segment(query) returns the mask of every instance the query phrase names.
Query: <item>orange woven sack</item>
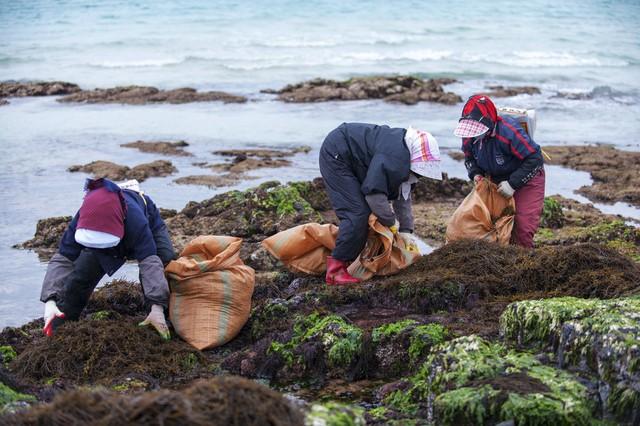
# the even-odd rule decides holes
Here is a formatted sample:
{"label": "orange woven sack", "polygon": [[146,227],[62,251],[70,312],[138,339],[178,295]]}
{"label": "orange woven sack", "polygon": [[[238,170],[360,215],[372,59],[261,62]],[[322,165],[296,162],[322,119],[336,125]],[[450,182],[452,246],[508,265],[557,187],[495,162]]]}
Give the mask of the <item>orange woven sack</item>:
{"label": "orange woven sack", "polygon": [[249,318],[255,281],[255,271],[243,263],[239,256],[239,252],[242,242],[240,238],[224,236],[199,236],[187,244],[177,260],[170,262],[165,270],[169,278],[171,292],[170,297],[170,319],[177,333],[186,341],[200,350],[216,347],[224,344],[236,336]]}
{"label": "orange woven sack", "polygon": [[470,194],[465,198],[449,220],[446,233],[446,242],[462,239],[483,239],[505,245],[509,244],[514,223],[515,205],[513,198],[506,199],[498,193],[496,184],[485,178],[478,182]]}
{"label": "orange woven sack", "polygon": [[326,271],[326,258],[334,248],[338,233],[338,227],[332,224],[325,224],[311,223],[294,227],[271,236],[262,241],[262,246],[273,256],[278,259],[293,272],[300,272],[313,275],[320,275]]}
{"label": "orange woven sack", "polygon": [[[274,257],[278,259],[293,272],[301,272],[316,275],[323,274],[326,270],[326,257],[334,250],[339,228],[331,224],[322,225],[315,223],[310,223],[292,228],[281,232],[263,240],[262,244]],[[356,260],[350,265],[349,270],[351,274],[365,280],[375,275],[387,275],[396,273],[400,270],[405,268],[416,260],[421,254],[405,249],[403,240],[393,235],[389,229],[378,222],[375,216],[371,215],[369,219],[369,235],[365,248]]]}

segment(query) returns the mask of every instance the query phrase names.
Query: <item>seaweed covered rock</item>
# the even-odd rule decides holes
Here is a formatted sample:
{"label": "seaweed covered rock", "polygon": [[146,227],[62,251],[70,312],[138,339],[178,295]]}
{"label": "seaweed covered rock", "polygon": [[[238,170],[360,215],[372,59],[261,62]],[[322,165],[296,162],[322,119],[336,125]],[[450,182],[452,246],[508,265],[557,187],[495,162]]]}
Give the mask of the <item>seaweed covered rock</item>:
{"label": "seaweed covered rock", "polygon": [[76,425],[85,424],[118,425],[158,424],[169,425],[207,425],[256,426],[266,425],[277,426],[304,426],[304,415],[280,394],[262,385],[245,379],[234,377],[220,377],[212,379],[197,381],[182,391],[162,390],[127,396],[99,389],[80,389],[67,392],[56,397],[52,403],[40,405],[15,414],[0,417],[0,423],[11,425]]}
{"label": "seaweed covered rock", "polygon": [[283,367],[283,371],[278,372],[278,380],[287,381],[296,378],[313,377],[322,379],[325,374],[334,377],[352,376],[355,367],[362,350],[363,332],[360,328],[349,323],[342,317],[335,315],[321,315],[317,312],[307,316],[298,316],[293,326],[293,330],[285,333],[276,340],[272,341],[266,353],[276,359],[267,361]]}
{"label": "seaweed covered rock", "polygon": [[506,339],[522,345],[533,346],[543,350],[552,350],[560,367],[574,366],[589,371],[599,377],[598,387],[605,413],[613,415],[617,420],[634,424],[640,420],[640,297],[603,300],[566,297],[554,299],[521,301],[508,306],[501,318],[501,329]]}
{"label": "seaweed covered rock", "polygon": [[114,379],[130,374],[144,375],[153,381],[171,381],[188,379],[189,374],[194,374],[202,359],[200,353],[180,340],[162,341],[156,332],[148,327],[140,327],[135,324],[143,318],[120,317],[115,313],[106,318],[93,318],[62,324],[51,339],[40,335],[19,353],[17,358],[10,364],[10,370],[21,379],[36,382],[52,378],[58,378],[68,380],[76,384],[99,382],[110,383]]}
{"label": "seaweed covered rock", "polygon": [[611,146],[601,145],[597,146],[545,146],[545,150],[552,158],[547,161],[551,164],[556,164],[591,173],[594,184],[582,187],[577,191],[594,201],[607,202],[621,201],[640,206],[640,152],[618,150]]}
{"label": "seaweed covered rock", "polygon": [[29,403],[33,403],[36,399],[31,395],[24,394],[16,391],[1,381],[0,382],[0,420],[2,420],[2,414],[6,412],[11,412],[20,408],[24,408],[25,404],[27,407]]}
{"label": "seaweed covered rock", "polygon": [[541,227],[554,229],[555,228],[561,228],[564,224],[565,219],[560,202],[556,198],[550,197],[544,197],[543,208],[540,225]]}
{"label": "seaweed covered rock", "polygon": [[375,351],[375,366],[371,375],[375,377],[397,377],[410,371],[427,355],[432,346],[443,342],[447,335],[446,329],[438,323],[420,324],[416,320],[408,319],[382,325],[373,329],[371,334],[371,338]]}
{"label": "seaweed covered rock", "polygon": [[364,417],[364,410],[360,407],[354,405],[350,405],[332,401],[312,404],[305,417],[305,424],[311,426],[364,426],[367,424]]}
{"label": "seaweed covered rock", "polygon": [[26,82],[6,81],[0,83],[0,98],[9,97],[19,97],[42,96],[63,95],[75,93],[79,92],[81,90],[79,86],[71,83],[58,81],[46,82]]}
{"label": "seaweed covered rock", "polygon": [[448,78],[423,80],[412,76],[398,76],[396,77],[358,77],[343,81],[316,79],[296,84],[286,86],[279,90],[266,90],[262,92],[277,94],[279,100],[296,103],[374,99],[383,99],[388,102],[395,102],[413,105],[423,101],[443,103],[451,105],[462,101],[461,97],[451,92],[445,92],[442,86],[457,81]]}
{"label": "seaweed covered rock", "polygon": [[220,235],[228,235],[242,237],[250,241],[258,241],[267,236],[303,223],[312,222],[322,222],[322,218],[319,214],[300,193],[295,185],[284,185],[270,180],[256,188],[245,191],[231,191],[201,202],[191,202],[177,215],[166,221],[171,233],[178,242],[183,244],[196,236],[205,234]]}
{"label": "seaweed covered rock", "polygon": [[569,373],[542,364],[530,354],[508,350],[502,345],[489,342],[476,336],[466,336],[436,346],[418,372],[408,379],[408,389],[392,392],[385,397],[385,406],[411,418],[418,416],[436,424],[451,425],[484,425],[510,421],[519,424],[587,425],[591,422],[595,407],[589,397],[588,389]]}
{"label": "seaweed covered rock", "polygon": [[57,248],[64,232],[73,218],[70,216],[61,216],[38,220],[34,237],[34,238],[23,243],[15,245],[14,248],[35,249],[53,249]]}
{"label": "seaweed covered rock", "polygon": [[473,189],[473,184],[469,181],[457,178],[449,178],[447,174],[443,172],[443,179],[439,181],[437,180],[425,178],[419,180],[414,186],[412,192],[412,199],[416,202],[428,202],[436,200],[442,200],[451,199],[462,200]]}
{"label": "seaweed covered rock", "polygon": [[107,161],[98,160],[84,165],[73,165],[68,168],[68,172],[80,172],[92,174],[96,178],[107,178],[116,181],[135,179],[141,182],[150,177],[164,177],[176,172],[177,170],[170,161],[164,160],[158,160],[148,163],[138,165],[131,168],[127,166],[117,164]]}
{"label": "seaweed covered rock", "polygon": [[199,92],[192,88],[182,88],[170,90],[161,90],[154,87],[142,86],[120,86],[114,88],[104,89],[82,90],[67,96],[58,99],[59,102],[68,103],[86,103],[95,104],[115,103],[136,105],[162,103],[179,104],[197,102],[202,102],[221,101],[225,103],[243,103],[247,101],[246,97],[240,96],[218,91]]}
{"label": "seaweed covered rock", "polygon": [[120,145],[121,147],[134,148],[145,153],[153,153],[176,156],[192,156],[192,154],[182,149],[190,144],[182,140],[174,142],[164,141],[143,141],[139,140],[137,141]]}

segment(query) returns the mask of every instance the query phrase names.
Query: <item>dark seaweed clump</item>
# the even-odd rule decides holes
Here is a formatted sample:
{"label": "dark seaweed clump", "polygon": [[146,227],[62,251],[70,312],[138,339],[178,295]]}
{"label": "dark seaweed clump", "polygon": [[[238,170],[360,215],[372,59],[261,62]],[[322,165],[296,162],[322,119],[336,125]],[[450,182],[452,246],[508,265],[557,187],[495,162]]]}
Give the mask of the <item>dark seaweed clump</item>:
{"label": "dark seaweed clump", "polygon": [[51,425],[70,426],[91,424],[96,425],[138,425],[142,424],[171,425],[234,425],[241,426],[264,425],[277,426],[304,425],[304,419],[302,413],[294,407],[280,394],[264,386],[249,380],[237,377],[226,376],[207,380],[196,381],[189,387],[181,391],[162,390],[133,396],[120,394],[98,389],[78,389],[58,395],[51,404],[44,404],[22,412],[0,418],[0,423],[10,425]]}

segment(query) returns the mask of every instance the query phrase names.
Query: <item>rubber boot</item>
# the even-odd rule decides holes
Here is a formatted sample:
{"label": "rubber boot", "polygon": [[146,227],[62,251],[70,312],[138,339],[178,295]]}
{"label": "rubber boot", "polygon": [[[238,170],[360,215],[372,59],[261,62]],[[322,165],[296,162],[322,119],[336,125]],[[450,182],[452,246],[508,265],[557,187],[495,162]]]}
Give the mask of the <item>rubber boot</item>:
{"label": "rubber boot", "polygon": [[345,285],[358,283],[361,281],[357,278],[351,276],[347,270],[347,266],[346,262],[336,259],[328,255],[327,260],[327,270],[325,280],[328,285]]}

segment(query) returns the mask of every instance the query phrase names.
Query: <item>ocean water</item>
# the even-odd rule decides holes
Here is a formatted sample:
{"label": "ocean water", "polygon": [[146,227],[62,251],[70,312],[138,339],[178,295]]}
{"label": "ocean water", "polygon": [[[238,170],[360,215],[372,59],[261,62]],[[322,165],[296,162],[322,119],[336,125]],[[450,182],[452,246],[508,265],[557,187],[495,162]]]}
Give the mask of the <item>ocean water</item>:
{"label": "ocean water", "polygon": [[[344,121],[361,121],[422,128],[434,134],[444,149],[457,149],[459,142],[452,134],[462,105],[449,106],[423,103],[415,106],[393,105],[377,101],[291,105],[281,103],[259,91],[317,77],[332,78],[384,74],[413,74],[425,77],[454,77],[460,81],[445,88],[466,97],[490,85],[532,85],[541,88],[541,95],[496,99],[497,105],[536,108],[539,117],[535,140],[542,145],[604,143],[631,150],[640,150],[640,31],[640,1],[495,1],[487,4],[468,1],[254,1],[56,1],[0,2],[0,80],[65,80],[88,88],[135,84],[172,88],[188,86],[203,90],[222,90],[249,96],[250,102],[238,106],[213,103],[144,106],[59,104],[54,97],[10,99],[10,105],[0,107],[0,189],[0,258],[4,259],[5,279],[0,281],[0,326],[17,325],[42,314],[38,295],[46,267],[34,253],[10,248],[32,237],[38,218],[73,214],[81,203],[84,175],[65,172],[70,165],[104,159],[131,166],[161,158],[119,146],[135,140],[186,140],[194,157],[170,158],[179,170],[175,176],[149,179],[141,185],[162,207],[180,209],[190,200],[202,200],[224,190],[173,184],[175,177],[207,173],[191,163],[222,161],[211,152],[220,148],[312,146],[311,153],[296,155],[294,167],[253,172],[256,179],[240,183],[236,188],[247,188],[269,179],[300,180],[318,176],[317,151],[326,133]],[[586,201],[572,191],[591,181],[588,174],[550,166],[546,193],[559,193]],[[639,210],[619,203],[601,207],[604,211],[640,218]],[[464,177],[464,166],[444,156],[444,168],[451,176]],[[115,275],[136,279],[137,267],[129,264]],[[557,96],[559,91],[583,95],[583,100],[570,100]]]}

